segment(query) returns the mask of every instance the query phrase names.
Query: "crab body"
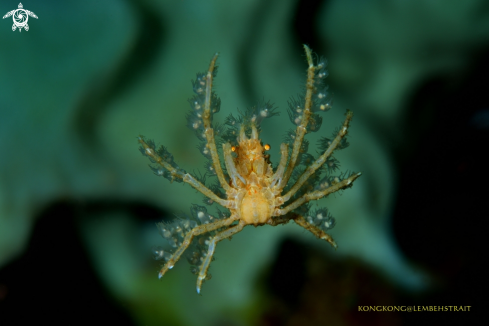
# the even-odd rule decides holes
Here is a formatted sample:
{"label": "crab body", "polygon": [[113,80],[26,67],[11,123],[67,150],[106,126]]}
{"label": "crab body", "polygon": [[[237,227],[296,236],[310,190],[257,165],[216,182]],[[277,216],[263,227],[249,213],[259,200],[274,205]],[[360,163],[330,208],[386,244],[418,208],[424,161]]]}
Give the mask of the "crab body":
{"label": "crab body", "polygon": [[[192,110],[187,116],[188,126],[202,142],[198,147],[201,153],[209,160],[206,165],[208,175],[217,177],[218,183],[208,188],[205,184],[205,176],[198,179],[177,166],[172,156],[163,145],[157,150],[153,141],[146,141],[142,136],[138,137],[141,152],[157,165],[152,167],[156,175],[165,177],[171,181],[186,182],[205,196],[204,202],[209,205],[216,203],[228,210],[214,215],[209,214],[206,208],[195,204],[191,208],[192,218],[184,216],[169,223],[157,223],[160,233],[174,249],[172,253],[159,247],[154,250],[155,258],[166,261],[159,273],[160,278],[177,262],[185,251],[193,273],[197,275],[197,292],[200,293],[202,282],[210,277],[208,271],[217,243],[239,232],[247,225],[259,226],[266,224],[274,226],[292,221],[306,229],[319,238],[327,241],[336,248],[336,242],[325,232],[334,226],[334,220],[326,209],[310,210],[308,203],[350,186],[362,174],[354,173],[332,176],[339,162],[331,156],[334,150],[345,148],[348,144],[345,138],[352,115],[349,111],[342,127],[335,132],[332,138],[322,138],[320,145],[322,154],[316,158],[307,153],[308,143],[304,138],[305,133],[319,131],[322,120],[318,113],[329,110],[332,104],[322,80],[327,74],[324,61],[314,65],[310,49],[304,45],[309,66],[305,95],[289,102],[289,115],[292,122],[297,125],[296,131],[288,131],[288,142],[280,145],[281,158],[276,168],[272,168],[269,155],[264,152],[271,147],[263,144],[259,137],[261,120],[278,114],[270,103],[263,103],[248,110],[237,118],[231,115],[225,119],[227,128],[212,124],[213,116],[220,110],[220,100],[212,90],[213,79],[216,74],[217,53],[212,60],[207,73],[197,74],[197,80],[193,82],[195,96],[189,100]],[[223,140],[222,151],[218,151],[215,139],[216,135]],[[221,165],[221,156],[224,160],[225,170]],[[292,185],[287,184],[293,179]],[[292,149],[289,155],[289,145]]]}
{"label": "crab body", "polygon": [[245,134],[244,137],[240,139],[239,145],[236,149],[236,158],[234,158],[234,162],[237,168],[237,171],[245,182],[245,184],[239,177],[234,187],[238,188],[242,198],[238,205],[237,211],[240,217],[246,224],[261,225],[266,223],[271,217],[274,208],[274,193],[270,186],[273,173],[271,165],[267,163],[263,154],[264,149],[259,139],[255,138],[245,139]]}

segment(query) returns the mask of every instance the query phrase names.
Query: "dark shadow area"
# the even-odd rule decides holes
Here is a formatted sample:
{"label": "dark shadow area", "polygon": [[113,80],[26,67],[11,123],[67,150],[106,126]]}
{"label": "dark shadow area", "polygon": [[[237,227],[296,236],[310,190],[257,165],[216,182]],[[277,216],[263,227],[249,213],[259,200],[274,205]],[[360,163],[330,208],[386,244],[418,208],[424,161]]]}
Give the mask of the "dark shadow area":
{"label": "dark shadow area", "polygon": [[356,325],[361,326],[395,326],[402,325],[401,315],[393,313],[365,313],[357,311],[359,306],[396,305],[400,300],[399,290],[377,272],[370,267],[356,259],[350,258],[338,259],[335,254],[325,254],[307,245],[294,240],[286,239],[282,243],[278,254],[265,278],[265,287],[267,291],[268,298],[266,307],[260,321],[261,326],[331,325],[340,326]]}
{"label": "dark shadow area", "polygon": [[[429,82],[414,97],[410,125],[420,125],[421,113],[429,112],[429,125],[421,127],[416,143],[402,163],[400,184],[393,224],[393,231],[403,251],[411,260],[432,272],[438,287],[432,292],[411,302],[416,305],[472,306],[470,313],[452,312],[409,314],[402,316],[407,325],[481,325],[480,313],[489,301],[486,294],[489,289],[487,282],[489,267],[486,263],[485,251],[487,247],[486,235],[488,226],[487,213],[487,187],[489,176],[485,171],[489,165],[489,99],[487,95],[489,66],[486,53],[474,64],[472,73],[461,77],[461,82],[449,83],[441,81]],[[417,110],[424,103],[432,107]]]}
{"label": "dark shadow area", "polygon": [[[294,12],[295,14],[292,23],[293,28],[291,33],[296,41],[295,43],[306,44],[317,53],[321,53],[324,54],[328,52],[327,44],[319,38],[318,33],[320,29],[318,26],[318,18],[322,13],[322,7],[328,5],[330,1],[328,0],[302,0],[297,2],[296,8]],[[297,55],[298,56],[303,54],[298,52]]]}
{"label": "dark shadow area", "polygon": [[26,251],[23,255],[0,270],[0,325],[135,325],[134,321],[119,303],[115,302],[97,276],[81,241],[77,226],[76,219],[80,213],[125,210],[138,217],[138,221],[159,220],[164,214],[157,209],[141,203],[108,202],[81,205],[69,202],[56,203],[44,210],[36,223]]}
{"label": "dark shadow area", "polygon": [[90,148],[98,148],[97,135],[93,132],[98,129],[97,123],[104,120],[101,117],[109,107],[112,100],[120,97],[142,79],[150,69],[156,65],[156,61],[161,60],[165,53],[161,49],[164,43],[166,35],[166,27],[163,20],[153,10],[143,3],[135,1],[131,1],[132,13],[135,17],[139,26],[137,35],[131,50],[125,58],[123,62],[117,66],[118,70],[113,72],[109,72],[109,76],[104,75],[100,75],[90,86],[84,98],[79,105],[81,107],[76,111],[78,116],[74,117],[75,124],[74,127]]}

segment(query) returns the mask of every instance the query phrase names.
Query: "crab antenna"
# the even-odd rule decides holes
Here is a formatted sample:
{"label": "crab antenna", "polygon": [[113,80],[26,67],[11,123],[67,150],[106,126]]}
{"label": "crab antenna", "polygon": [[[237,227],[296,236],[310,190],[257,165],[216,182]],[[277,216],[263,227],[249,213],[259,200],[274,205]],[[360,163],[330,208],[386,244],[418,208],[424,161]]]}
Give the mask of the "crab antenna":
{"label": "crab antenna", "polygon": [[254,123],[252,123],[251,126],[252,130],[251,139],[258,139],[259,134],[258,133],[257,129]]}
{"label": "crab antenna", "polygon": [[241,125],[240,130],[239,138],[238,142],[244,141],[249,139],[248,138],[246,135],[245,130],[245,129],[244,125]]}

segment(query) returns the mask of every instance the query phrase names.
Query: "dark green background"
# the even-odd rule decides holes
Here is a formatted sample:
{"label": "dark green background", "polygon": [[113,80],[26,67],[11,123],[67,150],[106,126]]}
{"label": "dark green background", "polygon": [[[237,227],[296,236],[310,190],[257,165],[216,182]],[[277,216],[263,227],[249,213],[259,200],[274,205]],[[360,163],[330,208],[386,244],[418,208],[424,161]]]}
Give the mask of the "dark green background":
{"label": "dark green background", "polygon": [[[485,232],[487,212],[487,158],[489,118],[488,96],[489,10],[488,1],[367,1],[219,0],[115,1],[30,1],[22,4],[40,18],[29,18],[29,31],[11,32],[12,17],[0,22],[0,325],[108,325],[400,325],[404,324],[473,325],[486,305]],[[204,158],[196,152],[198,141],[185,125],[192,78],[205,69],[216,50],[220,52],[216,90],[223,103],[218,119],[265,99],[278,105],[281,115],[263,124],[262,140],[272,145],[271,160],[276,163],[283,134],[292,127],[286,113],[287,100],[300,92],[304,85],[306,64],[302,47],[304,43],[329,60],[329,84],[335,99],[334,108],[325,115],[322,130],[310,138],[313,153],[316,138],[330,134],[341,123],[348,108],[355,113],[349,136],[350,147],[338,154],[342,168],[364,173],[351,189],[321,201],[338,220],[332,234],[339,246],[337,252],[296,226],[248,228],[228,241],[219,244],[211,271],[213,278],[203,286],[203,296],[195,294],[195,279],[183,260],[158,283],[158,264],[151,259],[151,246],[163,243],[153,224],[202,201],[200,196],[189,187],[155,177],[137,150],[136,136],[142,134],[168,147],[181,167],[190,172],[203,167]],[[357,305],[387,305],[391,304],[436,305],[471,305],[474,312],[419,314],[358,313]],[[1,1],[0,11],[4,13],[17,8],[17,2]]]}

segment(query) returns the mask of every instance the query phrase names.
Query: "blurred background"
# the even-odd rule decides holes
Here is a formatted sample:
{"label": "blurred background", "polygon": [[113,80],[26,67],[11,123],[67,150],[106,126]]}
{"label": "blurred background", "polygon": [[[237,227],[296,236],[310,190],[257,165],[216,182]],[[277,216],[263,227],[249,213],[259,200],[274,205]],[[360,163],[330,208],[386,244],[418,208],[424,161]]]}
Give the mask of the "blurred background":
{"label": "blurred background", "polygon": [[[39,18],[28,18],[29,31],[13,32],[11,16],[0,22],[0,325],[48,324],[53,325],[219,325],[475,325],[481,322],[478,313],[487,307],[487,257],[486,250],[489,117],[489,2],[482,0],[451,1],[343,0],[283,0],[49,1],[22,3]],[[350,146],[336,155],[342,168],[364,173],[351,189],[320,201],[336,218],[337,224],[331,233],[339,245],[337,252],[293,223],[278,227],[249,228],[219,245],[211,268],[212,280],[204,284],[201,296],[195,293],[195,277],[183,259],[158,282],[159,263],[151,259],[151,246],[163,244],[154,223],[172,218],[203,199],[192,188],[155,177],[139,152],[136,138],[140,133],[168,147],[178,164],[187,171],[202,170],[204,159],[195,148],[199,141],[185,125],[194,73],[205,71],[213,54],[219,50],[219,73],[214,85],[223,103],[217,121],[265,99],[277,105],[282,115],[264,122],[261,138],[272,146],[271,160],[276,163],[284,133],[293,127],[286,114],[287,100],[303,90],[307,66],[302,47],[304,43],[329,60],[329,86],[334,95],[334,108],[325,115],[320,133],[308,136],[314,153],[316,140],[341,125],[347,108],[355,113],[348,136]],[[404,313],[358,312],[358,305],[472,306],[470,312]],[[17,1],[1,1],[0,8],[4,14],[18,7]]]}

